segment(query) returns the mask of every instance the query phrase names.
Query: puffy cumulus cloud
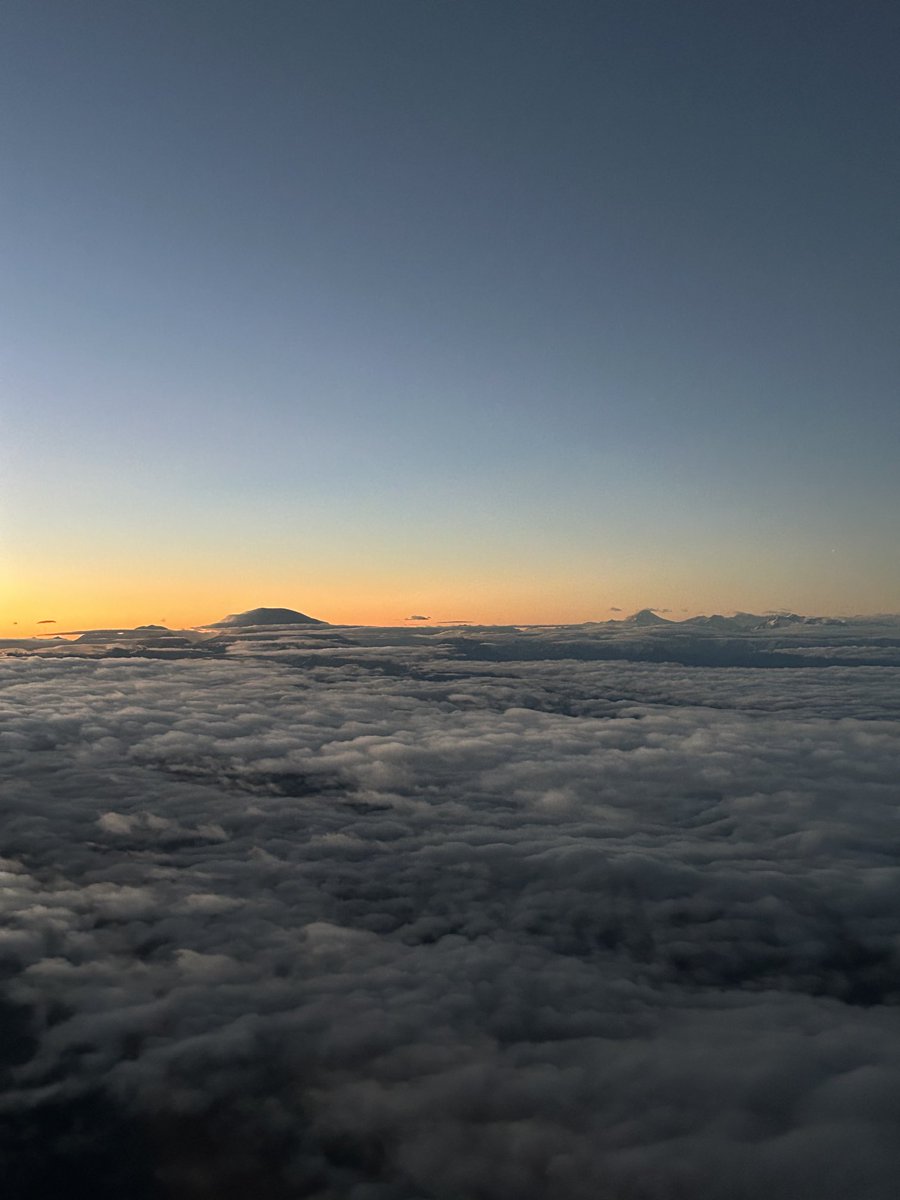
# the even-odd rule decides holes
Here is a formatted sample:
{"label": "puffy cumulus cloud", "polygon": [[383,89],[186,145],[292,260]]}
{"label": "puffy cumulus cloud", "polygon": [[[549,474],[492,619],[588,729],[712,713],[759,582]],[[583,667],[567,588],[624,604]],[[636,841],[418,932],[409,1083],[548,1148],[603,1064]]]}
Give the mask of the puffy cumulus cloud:
{"label": "puffy cumulus cloud", "polygon": [[899,1082],[898,672],[887,666],[762,670],[563,657],[557,651],[573,634],[475,631],[476,656],[443,632],[304,630],[292,635],[236,636],[209,658],[162,659],[24,655],[0,660],[0,765],[4,781],[1,960],[3,984],[1,1154],[10,1197],[317,1197],[323,1200],[559,1200],[885,1198],[895,1195]]}

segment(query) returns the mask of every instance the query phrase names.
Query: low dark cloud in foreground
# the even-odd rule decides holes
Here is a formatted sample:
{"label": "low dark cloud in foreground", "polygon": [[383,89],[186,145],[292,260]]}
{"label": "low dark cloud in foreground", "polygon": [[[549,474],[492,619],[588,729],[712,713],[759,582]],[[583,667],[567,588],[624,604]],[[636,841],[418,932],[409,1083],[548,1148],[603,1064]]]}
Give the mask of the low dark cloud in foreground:
{"label": "low dark cloud in foreground", "polygon": [[299,630],[243,635],[183,649],[184,658],[107,657],[94,643],[0,658],[0,766],[3,778],[2,1149],[6,1197],[315,1197],[319,1200],[801,1200],[894,1198],[900,1166],[899,672],[895,666],[844,666],[837,654],[782,670],[564,656],[559,647],[587,644],[584,632]]}

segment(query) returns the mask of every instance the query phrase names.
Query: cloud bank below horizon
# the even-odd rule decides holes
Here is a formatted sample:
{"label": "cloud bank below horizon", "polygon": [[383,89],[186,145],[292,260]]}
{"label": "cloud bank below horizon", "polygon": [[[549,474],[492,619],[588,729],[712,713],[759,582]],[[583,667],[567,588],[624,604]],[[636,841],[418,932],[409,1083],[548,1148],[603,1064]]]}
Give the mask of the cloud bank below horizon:
{"label": "cloud bank below horizon", "polygon": [[593,657],[570,631],[272,630],[223,635],[214,652],[190,645],[149,657],[92,646],[0,659],[5,926],[2,940],[5,1028],[2,1142],[11,1196],[300,1196],[378,1200],[477,1198],[636,1200],[893,1196],[900,1158],[894,1134],[900,1090],[897,779],[900,775],[897,667],[841,665],[835,630],[807,631],[831,666],[765,670]]}

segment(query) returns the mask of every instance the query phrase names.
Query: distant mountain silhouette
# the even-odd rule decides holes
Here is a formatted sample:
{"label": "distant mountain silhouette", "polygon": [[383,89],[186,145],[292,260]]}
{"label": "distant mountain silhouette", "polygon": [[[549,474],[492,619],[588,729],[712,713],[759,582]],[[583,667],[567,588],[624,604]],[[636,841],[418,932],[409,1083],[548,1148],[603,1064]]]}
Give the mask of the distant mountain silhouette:
{"label": "distant mountain silhouette", "polygon": [[761,628],[765,626],[767,618],[754,614],[743,612],[737,612],[731,617],[715,614],[708,616],[699,616],[687,619],[681,624],[705,628],[711,630],[731,631],[736,630],[752,630]]}
{"label": "distant mountain silhouette", "polygon": [[240,613],[230,615],[223,619],[210,625],[209,628],[226,628],[267,625],[326,625],[326,622],[287,608],[274,608],[260,607]]}
{"label": "distant mountain silhouette", "polygon": [[637,612],[625,619],[623,623],[635,626],[645,626],[670,625],[674,623],[649,609],[645,609]]}
{"label": "distant mountain silhouette", "polygon": [[99,645],[118,644],[153,646],[189,646],[203,641],[203,636],[193,630],[172,630],[165,626],[156,624],[149,624],[130,628],[99,629],[67,631],[68,635],[81,634],[74,640],[78,643]]}

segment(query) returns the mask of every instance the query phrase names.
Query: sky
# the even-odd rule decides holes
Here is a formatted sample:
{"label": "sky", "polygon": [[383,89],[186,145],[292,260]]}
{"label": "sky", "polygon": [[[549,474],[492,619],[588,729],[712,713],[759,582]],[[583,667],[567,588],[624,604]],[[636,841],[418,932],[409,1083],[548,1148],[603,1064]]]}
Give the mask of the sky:
{"label": "sky", "polygon": [[258,605],[289,605],[332,622],[395,623],[413,612],[437,619],[567,623],[655,605],[679,614],[747,609],[842,613],[898,610],[900,302],[899,11],[894,3],[630,0],[617,3],[438,0],[144,3],[8,0],[0,17],[0,352],[0,633],[152,622],[190,626]]}

